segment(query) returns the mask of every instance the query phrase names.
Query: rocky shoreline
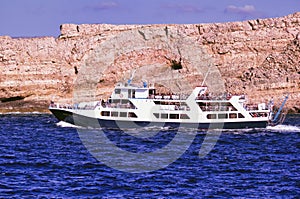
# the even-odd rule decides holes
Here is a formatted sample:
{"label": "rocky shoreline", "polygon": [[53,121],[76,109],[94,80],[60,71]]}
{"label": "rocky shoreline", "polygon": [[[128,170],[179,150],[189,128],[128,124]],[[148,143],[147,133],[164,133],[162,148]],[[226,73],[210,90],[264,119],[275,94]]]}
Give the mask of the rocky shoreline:
{"label": "rocky shoreline", "polygon": [[[118,49],[118,45],[125,45],[133,39],[125,35],[126,32],[138,33],[141,37],[133,42],[142,44],[152,38],[157,39],[152,48],[131,49],[120,54],[116,54],[111,65],[105,71],[100,64],[89,72],[95,75],[104,70],[103,74],[97,81],[97,89],[96,94],[97,98],[108,96],[117,82],[129,76],[133,69],[139,67],[150,68],[154,65],[162,69],[170,66],[171,61],[183,60],[183,68],[179,70],[181,75],[192,82],[197,82],[201,76],[193,70],[192,64],[189,59],[172,49],[157,49],[163,42],[156,38],[164,34],[171,37],[175,32],[182,36],[182,43],[177,42],[181,49],[188,49],[190,44],[183,41],[191,41],[205,51],[205,56],[210,58],[209,64],[216,66],[222,75],[227,92],[234,93],[247,94],[253,103],[267,102],[272,96],[279,106],[285,93],[291,94],[286,106],[290,113],[300,113],[300,12],[286,16],[269,19],[261,19],[238,22],[206,24],[188,24],[178,25],[174,24],[146,25],[74,24],[61,24],[61,34],[58,38],[50,37],[26,38],[12,38],[8,36],[0,36],[0,113],[11,112],[48,112],[48,106],[51,100],[61,102],[68,102],[73,101],[74,85],[79,82],[78,78],[88,72],[84,69],[91,54],[100,46],[121,34],[126,36],[120,37],[117,45],[106,46],[106,53]],[[153,72],[144,70],[143,74],[150,78]],[[195,56],[203,61],[203,54]]]}

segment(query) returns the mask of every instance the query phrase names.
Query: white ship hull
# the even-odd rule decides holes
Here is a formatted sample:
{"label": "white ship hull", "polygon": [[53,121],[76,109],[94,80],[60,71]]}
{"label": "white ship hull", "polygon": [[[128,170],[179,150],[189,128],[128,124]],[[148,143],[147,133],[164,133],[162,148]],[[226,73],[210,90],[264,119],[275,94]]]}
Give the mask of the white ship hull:
{"label": "white ship hull", "polygon": [[265,128],[268,124],[270,115],[270,110],[266,108],[265,104],[260,104],[256,106],[246,107],[244,96],[232,96],[221,99],[210,99],[205,96],[206,87],[196,87],[191,95],[183,101],[180,97],[175,95],[169,95],[161,96],[156,94],[154,87],[138,87],[118,85],[115,89],[110,99],[106,102],[101,101],[97,102],[82,103],[70,106],[64,106],[52,103],[48,109],[60,120],[81,126],[107,128],[133,128],[150,126],[154,126],[165,127],[163,126],[178,127],[181,125],[202,129],[216,128],[225,129],[261,128]]}
{"label": "white ship hull", "polygon": [[136,121],[132,120],[128,121],[128,120],[107,119],[91,117],[73,112],[69,110],[61,109],[50,109],[54,116],[61,121],[63,121],[80,126],[98,128],[124,128],[151,127],[169,127],[176,128],[183,124],[186,128],[187,127],[202,129],[207,129],[212,128],[215,126],[221,127],[223,129],[233,129],[256,128],[265,128],[268,124],[268,119],[262,119],[249,121],[245,120],[226,121],[202,122],[197,123],[177,121],[172,120],[166,121],[142,121],[140,120]]}

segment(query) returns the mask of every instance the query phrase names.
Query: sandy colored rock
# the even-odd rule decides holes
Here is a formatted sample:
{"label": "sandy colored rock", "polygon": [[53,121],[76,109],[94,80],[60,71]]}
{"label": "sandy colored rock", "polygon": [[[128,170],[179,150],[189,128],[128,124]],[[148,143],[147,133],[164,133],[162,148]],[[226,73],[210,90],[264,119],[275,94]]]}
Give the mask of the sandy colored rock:
{"label": "sandy colored rock", "polygon": [[[283,17],[252,20],[240,22],[205,24],[193,24],[135,25],[85,24],[80,25],[74,24],[61,24],[61,35],[57,38],[52,37],[32,38],[12,38],[8,36],[0,36],[0,112],[17,111],[47,110],[48,103],[52,100],[63,102],[73,102],[74,84],[84,86],[85,79],[80,80],[85,74],[98,75],[97,71],[102,71],[97,81],[95,98],[107,97],[117,82],[129,78],[130,73],[135,69],[144,75],[137,74],[136,78],[147,78],[150,82],[155,72],[160,71],[164,77],[175,80],[185,78],[189,80],[188,84],[195,85],[201,83],[205,74],[196,70],[189,54],[182,53],[174,47],[167,47],[167,42],[174,41],[173,35],[180,35],[182,39],[177,40],[178,49],[188,49],[189,45],[186,41],[193,41],[195,45],[202,49],[205,54],[198,53],[192,56],[199,57],[200,62],[211,64],[219,70],[223,79],[227,91],[233,93],[247,94],[252,102],[267,101],[273,96],[278,105],[285,94],[290,92],[290,98],[287,104],[288,109],[299,112],[300,108],[300,12]],[[98,62],[87,72],[86,63],[93,53],[103,47],[103,57],[107,56],[110,61],[109,67],[104,69]],[[172,60],[179,61],[181,57],[183,69],[172,73],[168,77],[166,71],[170,66]],[[134,42],[145,42],[152,39],[157,42],[148,48],[132,48]],[[129,34],[121,37],[117,35],[125,35],[132,30],[136,34],[135,38]],[[128,49],[118,54],[121,45]],[[116,52],[110,58],[107,52]]]}

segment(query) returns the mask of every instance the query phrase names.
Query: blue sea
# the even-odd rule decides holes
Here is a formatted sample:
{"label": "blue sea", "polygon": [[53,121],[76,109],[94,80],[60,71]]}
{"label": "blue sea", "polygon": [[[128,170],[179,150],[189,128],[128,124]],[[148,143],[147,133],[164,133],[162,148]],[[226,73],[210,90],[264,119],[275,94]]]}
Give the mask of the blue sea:
{"label": "blue sea", "polygon": [[[163,168],[148,172],[135,173],[122,171],[110,167],[94,157],[82,142],[78,132],[78,127],[59,122],[50,114],[2,114],[0,120],[0,198],[298,198],[300,194],[300,115],[288,115],[284,124],[266,129],[235,130],[223,131],[213,149],[204,157],[199,157],[199,151],[203,142],[206,132],[198,131],[196,136],[189,148],[174,162]],[[153,148],[169,143],[176,134],[176,131],[164,129],[163,133],[159,135],[159,145],[148,139],[142,142],[143,138],[135,139],[111,130],[108,134],[122,149],[134,152],[147,151],[147,145]],[[115,156],[107,156],[114,162]]]}

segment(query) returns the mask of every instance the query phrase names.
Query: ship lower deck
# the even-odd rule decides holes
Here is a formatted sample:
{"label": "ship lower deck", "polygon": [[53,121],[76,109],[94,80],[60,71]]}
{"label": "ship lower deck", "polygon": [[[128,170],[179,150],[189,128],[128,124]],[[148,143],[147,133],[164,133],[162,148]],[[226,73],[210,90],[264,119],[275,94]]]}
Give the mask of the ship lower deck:
{"label": "ship lower deck", "polygon": [[184,127],[188,127],[202,129],[210,129],[214,128],[223,129],[235,129],[256,128],[264,128],[268,125],[268,121],[252,121],[234,122],[206,123],[208,122],[202,123],[191,123],[169,122],[160,122],[138,121],[132,121],[101,119],[89,117],[73,113],[70,111],[58,109],[49,109],[58,120],[73,124],[79,126],[97,128],[107,128],[120,129],[150,127],[166,127],[177,128],[181,125],[184,125]]}

